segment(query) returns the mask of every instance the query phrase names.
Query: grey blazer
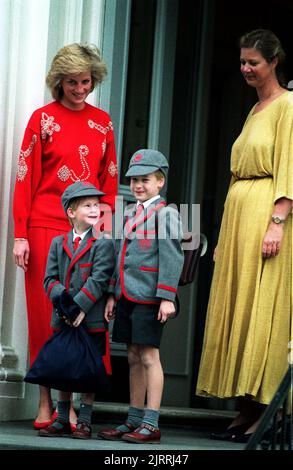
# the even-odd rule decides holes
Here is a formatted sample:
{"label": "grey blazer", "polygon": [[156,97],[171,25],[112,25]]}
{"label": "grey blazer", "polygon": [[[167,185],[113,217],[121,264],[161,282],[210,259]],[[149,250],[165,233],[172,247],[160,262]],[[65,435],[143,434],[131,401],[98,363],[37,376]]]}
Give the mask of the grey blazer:
{"label": "grey blazer", "polygon": [[[73,233],[71,230],[68,234],[55,237],[52,241],[47,261],[46,271],[44,281],[44,285],[46,292],[51,299],[66,289],[73,299],[86,314],[84,321],[89,330],[105,329],[106,325],[104,319],[104,311],[106,296],[109,286],[109,282],[113,273],[114,265],[114,249],[112,240],[104,238],[95,239],[91,229],[86,235],[75,252],[73,250]],[[60,328],[62,321],[58,318],[53,308],[51,324],[53,328]]]}
{"label": "grey blazer", "polygon": [[116,268],[110,283],[109,292],[114,294],[117,300],[123,295],[129,300],[139,303],[154,304],[160,303],[161,299],[175,300],[179,280],[183,265],[184,256],[181,244],[183,233],[181,220],[178,211],[171,207],[167,206],[165,200],[161,197],[152,204],[136,219],[135,214],[136,205],[132,206],[127,210],[123,232],[121,241],[116,246]]}

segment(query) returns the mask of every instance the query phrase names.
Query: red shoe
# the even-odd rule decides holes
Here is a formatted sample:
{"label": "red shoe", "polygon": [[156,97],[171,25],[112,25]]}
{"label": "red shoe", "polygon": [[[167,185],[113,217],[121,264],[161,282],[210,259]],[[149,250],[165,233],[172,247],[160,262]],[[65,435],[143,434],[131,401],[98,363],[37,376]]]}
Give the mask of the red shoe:
{"label": "red shoe", "polygon": [[58,416],[58,412],[57,409],[55,409],[52,415],[52,418],[51,419],[53,423],[57,418]]}
{"label": "red shoe", "polygon": [[[126,433],[120,438],[124,441],[136,443],[140,444],[149,443],[160,443],[161,435],[161,433],[159,429],[157,429],[150,425],[146,423],[143,423],[134,431],[130,433]],[[144,428],[150,431],[150,434],[144,434],[140,432]]]}
{"label": "red shoe", "polygon": [[70,422],[71,431],[74,432],[76,431],[77,425],[76,423],[72,423]]}
{"label": "red shoe", "polygon": [[134,431],[135,427],[129,423],[125,422],[126,423],[122,423],[129,429],[126,431],[119,431],[117,428],[111,429],[108,428],[99,430],[97,437],[100,438],[108,440],[121,440],[122,436],[127,433]]}
{"label": "red shoe", "polygon": [[36,420],[33,422],[33,426],[35,430],[38,430],[43,429],[47,427],[52,424],[52,419],[49,421],[41,422],[37,422]]}
{"label": "red shoe", "polygon": [[76,429],[71,435],[72,438],[81,439],[89,439],[91,438],[92,430],[91,426],[83,422],[79,422],[76,426]]}

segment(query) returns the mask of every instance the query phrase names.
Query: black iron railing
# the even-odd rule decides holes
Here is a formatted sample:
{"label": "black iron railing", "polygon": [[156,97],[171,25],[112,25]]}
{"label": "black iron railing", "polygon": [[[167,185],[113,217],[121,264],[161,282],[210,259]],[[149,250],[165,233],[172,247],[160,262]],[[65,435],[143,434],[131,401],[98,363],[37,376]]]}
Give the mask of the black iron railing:
{"label": "black iron railing", "polygon": [[292,411],[292,394],[293,372],[292,364],[289,368],[271,402],[266,409],[260,424],[249,440],[244,450],[254,450],[258,449],[269,450],[293,450],[293,434]]}

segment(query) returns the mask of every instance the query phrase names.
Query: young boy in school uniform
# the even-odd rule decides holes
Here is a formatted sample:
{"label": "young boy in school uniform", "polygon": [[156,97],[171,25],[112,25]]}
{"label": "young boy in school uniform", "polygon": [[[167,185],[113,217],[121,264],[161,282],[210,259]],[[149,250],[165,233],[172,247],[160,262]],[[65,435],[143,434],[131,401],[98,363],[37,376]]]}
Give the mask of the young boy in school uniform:
{"label": "young boy in school uniform", "polygon": [[[160,343],[163,327],[167,320],[176,314],[175,301],[178,284],[183,265],[184,256],[181,245],[182,237],[182,227],[179,214],[174,208],[168,207],[160,192],[164,185],[169,163],[161,152],[150,149],[144,149],[136,151],[131,159],[126,176],[130,178],[130,188],[137,201],[136,205],[127,211],[123,237],[120,244],[115,273],[111,283],[110,291],[105,310],[105,318],[107,322],[114,318],[112,341],[127,343],[130,387],[130,405],[127,418],[124,424],[113,429],[101,429],[97,436],[101,438],[111,440],[119,440],[138,443],[160,443],[161,435],[158,424],[160,406],[163,389],[164,376],[159,354]],[[115,300],[117,303],[114,315]],[[145,397],[148,397],[145,408]]]}
{"label": "young boy in school uniform", "polygon": [[[102,357],[106,355],[106,336],[107,324],[104,319],[104,312],[107,292],[114,267],[114,249],[112,240],[100,237],[97,240],[93,233],[93,228],[99,221],[99,197],[105,195],[92,184],[78,181],[67,187],[62,196],[62,204],[65,211],[73,228],[68,234],[55,237],[52,241],[48,257],[44,283],[45,289],[54,306],[60,305],[60,298],[76,308],[76,316],[71,322],[64,320],[74,327],[78,327],[83,321],[88,331],[94,334],[99,345]],[[58,391],[57,416],[54,422],[38,432],[41,437],[57,437],[68,435],[74,438],[87,439],[91,437],[91,421],[92,407],[95,394],[90,392],[81,394],[80,410],[76,428],[73,433],[69,421],[70,400],[71,392]],[[55,329],[59,329],[64,319],[60,318],[60,310],[53,308],[51,326]]]}

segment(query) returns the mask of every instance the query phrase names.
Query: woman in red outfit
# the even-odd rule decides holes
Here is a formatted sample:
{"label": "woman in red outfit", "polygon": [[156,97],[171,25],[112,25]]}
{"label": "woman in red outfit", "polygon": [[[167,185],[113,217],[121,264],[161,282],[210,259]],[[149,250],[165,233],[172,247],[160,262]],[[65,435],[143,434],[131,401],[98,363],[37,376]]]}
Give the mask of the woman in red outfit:
{"label": "woman in red outfit", "polygon": [[[16,265],[24,269],[28,317],[30,364],[34,361],[40,349],[51,334],[50,322],[52,306],[44,291],[43,285],[47,256],[52,238],[63,233],[67,233],[70,227],[60,202],[61,195],[66,187],[76,181],[90,182],[106,194],[100,201],[114,208],[115,197],[117,193],[117,167],[113,127],[110,116],[104,111],[87,103],[86,98],[106,75],[106,66],[101,60],[99,50],[93,45],[72,44],[62,48],[55,57],[47,76],[46,82],[51,91],[54,101],[35,111],[32,115],[26,128],[18,161],[13,207],[15,230],[15,240],[13,252]],[[50,390],[41,386],[40,395],[39,412],[34,424],[37,429],[46,426],[52,417],[52,402]],[[72,409],[72,420],[76,418]],[[108,361],[108,372],[111,367]]]}

